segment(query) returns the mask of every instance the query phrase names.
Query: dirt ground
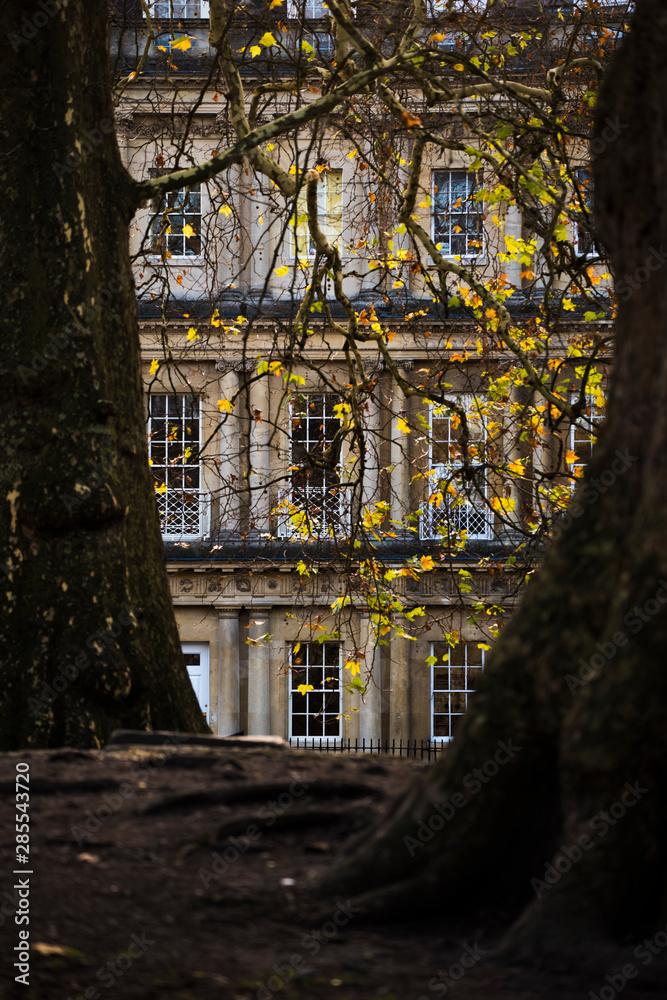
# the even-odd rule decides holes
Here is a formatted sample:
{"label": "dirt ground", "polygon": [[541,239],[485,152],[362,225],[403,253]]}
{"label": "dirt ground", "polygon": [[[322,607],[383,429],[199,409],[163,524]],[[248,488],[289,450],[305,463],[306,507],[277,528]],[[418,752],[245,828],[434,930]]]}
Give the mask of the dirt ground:
{"label": "dirt ground", "polygon": [[[429,763],[388,757],[359,757],[275,748],[169,746],[0,755],[0,1000],[116,1000],[191,1000],[321,1000],[433,1000],[444,995],[459,1000],[564,1000],[571,997],[610,999],[617,993],[603,979],[560,977],[517,968],[498,968],[488,957],[495,940],[483,927],[455,931],[444,899],[442,922],[420,919],[418,904],[403,922],[384,925],[362,923],[345,899],[331,906],[330,919],[323,919],[307,886],[369,822],[418,779]],[[15,824],[16,763],[29,764],[30,853],[27,864],[16,861]],[[665,996],[664,989],[640,980],[623,990],[623,998]],[[29,986],[14,979],[22,973],[19,930],[29,930]]]}

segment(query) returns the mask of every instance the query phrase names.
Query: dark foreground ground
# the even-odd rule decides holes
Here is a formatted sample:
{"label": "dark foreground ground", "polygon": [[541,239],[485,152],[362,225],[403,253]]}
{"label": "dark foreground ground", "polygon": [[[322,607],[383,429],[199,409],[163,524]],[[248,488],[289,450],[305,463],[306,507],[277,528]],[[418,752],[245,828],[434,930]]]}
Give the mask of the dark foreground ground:
{"label": "dark foreground ground", "polygon": [[[313,897],[303,890],[312,877],[334,863],[336,855],[430,765],[393,758],[359,758],[280,749],[168,747],[164,749],[110,749],[98,752],[63,751],[0,755],[0,1000],[75,1000],[139,1000],[272,1000],[434,1000],[445,995],[456,1000],[564,1000],[572,998],[611,1000],[618,994],[602,977],[569,977],[494,966],[488,956],[495,939],[483,927],[454,931],[452,907],[443,898],[442,921],[420,918],[418,901],[402,922],[383,925],[362,923],[343,899],[326,920]],[[15,863],[15,774],[18,761],[30,764],[30,864]],[[19,929],[30,929],[30,985],[15,982]],[[624,1000],[664,996],[665,992],[641,977],[621,990]],[[25,909],[13,887],[29,881],[29,923],[15,924],[15,911]],[[187,794],[189,801],[168,801]]]}

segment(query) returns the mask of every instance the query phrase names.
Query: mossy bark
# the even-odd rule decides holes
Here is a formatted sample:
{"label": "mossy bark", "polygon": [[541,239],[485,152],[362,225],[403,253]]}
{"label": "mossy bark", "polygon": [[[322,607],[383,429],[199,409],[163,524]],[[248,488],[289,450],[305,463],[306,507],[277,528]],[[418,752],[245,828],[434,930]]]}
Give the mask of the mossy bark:
{"label": "mossy bark", "polygon": [[0,72],[0,177],[0,272],[3,291],[0,345],[2,380],[0,427],[4,455],[0,467],[0,748],[101,745],[114,727],[200,731],[207,730],[185,669],[167,583],[166,569],[147,460],[134,285],[129,262],[128,225],[136,206],[136,188],[122,165],[114,131],[107,51],[107,4],[75,0],[28,0],[0,5],[0,35],[5,41]]}
{"label": "mossy bark", "polygon": [[[640,0],[631,34],[611,64],[598,108],[595,178],[597,222],[611,256],[618,287],[617,343],[607,419],[584,480],[574,496],[569,525],[554,543],[492,653],[487,675],[450,753],[333,875],[330,886],[362,890],[361,903],[368,913],[401,912],[406,903],[452,914],[500,903],[515,917],[504,944],[507,957],[562,960],[564,955],[587,956],[595,943],[602,947],[664,925],[667,919],[667,669],[667,196],[667,11],[658,0]],[[497,755],[502,742],[512,751]]]}

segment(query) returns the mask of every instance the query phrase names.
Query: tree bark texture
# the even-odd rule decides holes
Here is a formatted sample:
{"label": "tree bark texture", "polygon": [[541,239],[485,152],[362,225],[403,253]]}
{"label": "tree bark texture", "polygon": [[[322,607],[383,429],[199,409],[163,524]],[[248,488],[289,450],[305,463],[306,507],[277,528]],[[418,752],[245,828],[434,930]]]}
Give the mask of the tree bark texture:
{"label": "tree bark texture", "polygon": [[667,9],[657,0],[640,0],[630,35],[612,61],[597,111],[597,151],[609,121],[618,123],[618,137],[598,153],[594,168],[597,224],[610,253],[618,290],[617,345],[607,418],[583,481],[575,492],[569,524],[550,549],[490,657],[487,673],[450,753],[336,871],[329,887],[364,890],[361,901],[367,913],[400,913],[407,902],[442,913],[480,912],[492,902],[505,908],[512,921],[503,949],[506,958],[562,961],[564,954],[584,960],[594,946],[610,952],[618,941],[635,940],[666,923],[667,813],[667,354],[667,62]]}
{"label": "tree bark texture", "polygon": [[0,748],[102,745],[114,727],[199,731],[207,729],[185,669],[171,603],[147,457],[134,286],[129,262],[128,225],[136,206],[134,185],[121,162],[114,130],[107,51],[107,4],[80,0],[27,0],[21,3],[0,3],[0,35],[5,41],[0,73],[1,134],[0,271],[4,297],[2,310],[0,428],[4,456],[0,466]]}

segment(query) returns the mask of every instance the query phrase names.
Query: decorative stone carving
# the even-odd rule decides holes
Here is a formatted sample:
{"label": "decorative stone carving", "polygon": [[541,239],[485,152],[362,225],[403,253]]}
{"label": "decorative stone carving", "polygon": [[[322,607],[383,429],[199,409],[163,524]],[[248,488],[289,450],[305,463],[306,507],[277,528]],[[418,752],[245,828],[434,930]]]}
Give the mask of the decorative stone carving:
{"label": "decorative stone carving", "polygon": [[217,371],[223,372],[228,370],[232,370],[236,372],[251,372],[255,370],[257,362],[254,360],[222,359],[215,362],[215,367]]}
{"label": "decorative stone carving", "polygon": [[247,593],[251,591],[251,584],[249,578],[239,578],[236,582],[236,587],[237,591]]}

